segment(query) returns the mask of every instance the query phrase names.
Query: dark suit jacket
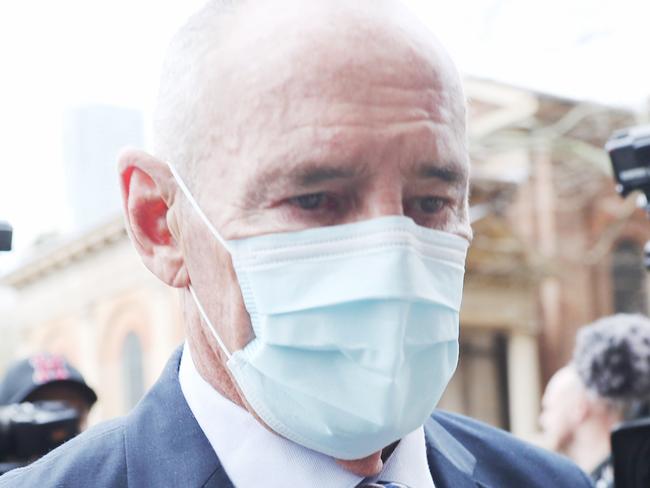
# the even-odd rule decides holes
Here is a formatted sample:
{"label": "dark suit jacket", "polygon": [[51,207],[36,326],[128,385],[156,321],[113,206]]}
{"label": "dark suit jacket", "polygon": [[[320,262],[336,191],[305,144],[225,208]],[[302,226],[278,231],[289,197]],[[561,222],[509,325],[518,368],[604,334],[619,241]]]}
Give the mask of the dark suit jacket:
{"label": "dark suit jacket", "polygon": [[[181,354],[180,348],[172,356],[159,380],[129,415],[96,426],[27,467],[10,472],[0,478],[0,487],[35,487],[39,488],[62,487],[121,487],[156,488],[229,487],[233,486],[185,401],[177,378]],[[504,432],[461,416],[436,412],[425,425],[428,461],[436,488],[493,487],[533,488],[575,488],[592,486],[590,481],[579,469],[563,458],[532,447]]]}

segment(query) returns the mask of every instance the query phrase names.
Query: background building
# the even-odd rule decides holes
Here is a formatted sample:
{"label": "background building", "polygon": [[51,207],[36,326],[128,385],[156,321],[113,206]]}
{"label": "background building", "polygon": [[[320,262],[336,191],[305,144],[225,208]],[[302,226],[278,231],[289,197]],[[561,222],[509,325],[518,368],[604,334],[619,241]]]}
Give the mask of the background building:
{"label": "background building", "polygon": [[126,146],[142,147],[144,143],[142,114],[137,110],[106,105],[91,105],[72,109],[67,111],[64,118],[64,159],[66,167],[67,194],[73,213],[73,222],[76,230],[86,230],[115,216],[121,210],[118,180],[115,168],[119,151]]}
{"label": "background building", "polygon": [[[613,130],[636,123],[631,113],[606,107],[578,103],[474,78],[466,82],[470,102],[470,136],[473,165],[472,212],[476,237],[469,254],[461,324],[462,356],[458,370],[442,401],[442,407],[466,413],[530,438],[535,431],[542,388],[551,374],[568,360],[578,326],[615,311],[647,311],[648,297],[640,254],[644,242],[650,238],[650,225],[631,199],[623,200],[616,194],[602,146]],[[23,264],[1,280],[20,297],[11,314],[0,315],[0,325],[14,346],[4,351],[6,359],[45,349],[65,354],[85,372],[100,398],[92,420],[102,420],[125,412],[157,378],[168,355],[182,342],[182,328],[175,292],[161,284],[145,269],[129,242],[117,211],[113,219]]]}

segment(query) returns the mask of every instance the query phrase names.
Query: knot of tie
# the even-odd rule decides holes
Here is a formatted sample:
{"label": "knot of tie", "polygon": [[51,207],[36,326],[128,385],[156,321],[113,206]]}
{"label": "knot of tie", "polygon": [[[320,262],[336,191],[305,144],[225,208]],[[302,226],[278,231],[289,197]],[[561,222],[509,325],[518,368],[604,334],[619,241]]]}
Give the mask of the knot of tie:
{"label": "knot of tie", "polygon": [[357,488],[409,488],[408,486],[400,483],[384,481],[378,481],[374,482],[371,482],[359,484]]}

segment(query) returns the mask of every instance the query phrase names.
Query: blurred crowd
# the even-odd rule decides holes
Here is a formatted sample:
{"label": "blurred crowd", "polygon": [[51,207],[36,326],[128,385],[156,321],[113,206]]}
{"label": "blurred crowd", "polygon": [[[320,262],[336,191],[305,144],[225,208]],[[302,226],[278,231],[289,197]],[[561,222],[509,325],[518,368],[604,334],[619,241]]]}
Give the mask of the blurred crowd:
{"label": "blurred crowd", "polygon": [[650,414],[650,319],[640,315],[620,314],[603,318],[582,328],[578,333],[572,360],[552,376],[544,394],[540,419],[545,447],[562,453],[568,456],[585,471],[591,474],[597,488],[613,487],[613,476],[611,436],[612,431],[623,422],[635,421]]}

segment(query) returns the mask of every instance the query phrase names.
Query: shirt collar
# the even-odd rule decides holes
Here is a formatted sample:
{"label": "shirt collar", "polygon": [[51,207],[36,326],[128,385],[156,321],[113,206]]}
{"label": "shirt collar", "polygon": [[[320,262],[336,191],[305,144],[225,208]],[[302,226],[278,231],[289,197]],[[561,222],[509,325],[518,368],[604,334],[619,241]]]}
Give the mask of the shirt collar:
{"label": "shirt collar", "polygon": [[[185,342],[179,370],[179,380],[181,389],[190,409],[215,452],[227,474],[235,486],[243,488],[261,486],[277,487],[298,486],[324,486],[352,488],[364,480],[339,466],[332,458],[299,445],[267,430],[247,411],[222,396],[200,376],[192,360],[189,348]],[[425,439],[422,427],[403,438],[385,464],[381,474],[369,481],[380,479],[402,483],[412,488],[434,488],[427,461]]]}

